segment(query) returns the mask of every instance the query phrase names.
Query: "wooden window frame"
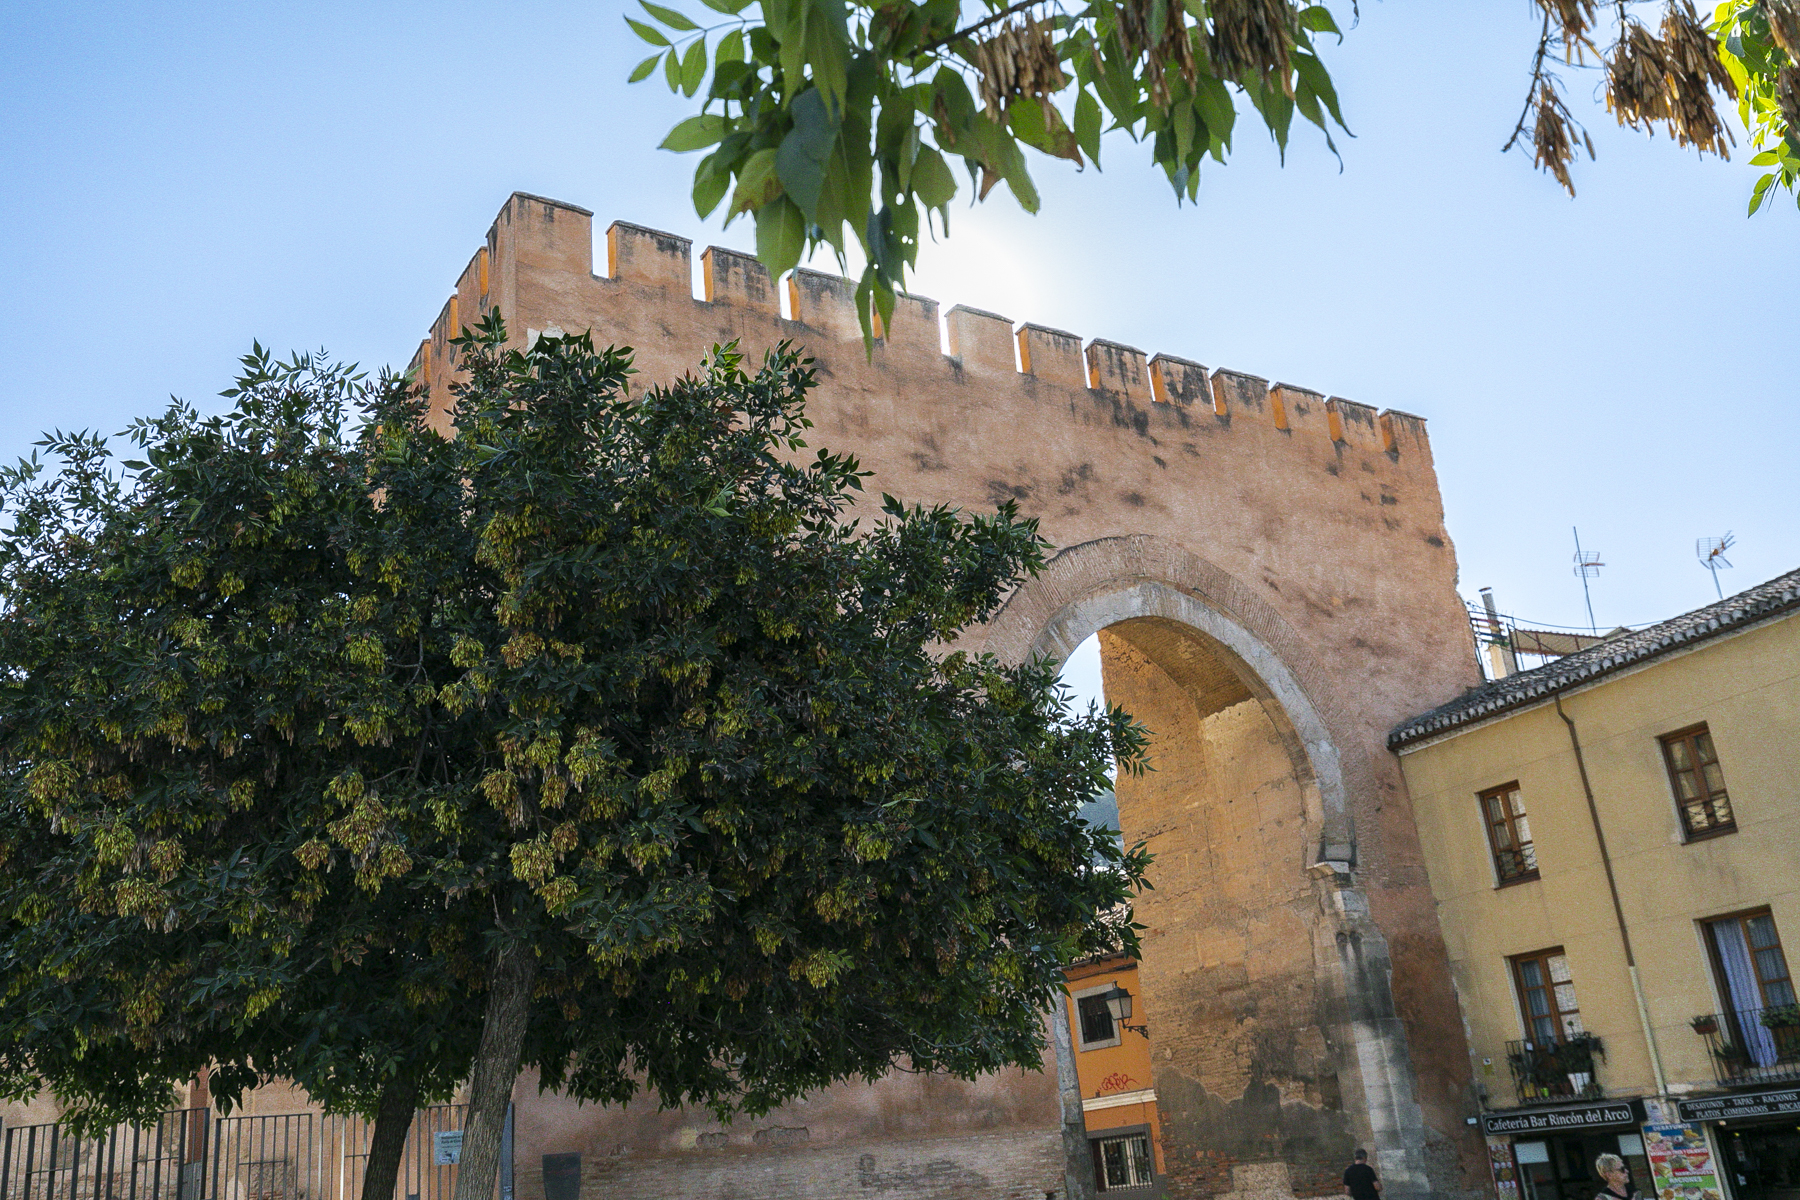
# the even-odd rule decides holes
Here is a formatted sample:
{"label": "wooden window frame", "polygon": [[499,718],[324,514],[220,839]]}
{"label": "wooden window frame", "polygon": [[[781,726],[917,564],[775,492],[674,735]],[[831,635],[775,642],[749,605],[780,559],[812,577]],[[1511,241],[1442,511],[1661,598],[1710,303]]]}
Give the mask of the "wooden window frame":
{"label": "wooden window frame", "polygon": [[[1707,764],[1702,760],[1697,739],[1704,734],[1713,746],[1712,765],[1719,766],[1722,781],[1722,763],[1718,755],[1716,742],[1707,723],[1702,722],[1659,736],[1658,742],[1683,835],[1686,842],[1705,840],[1738,832],[1734,807],[1727,788],[1723,786],[1715,792],[1706,787],[1704,768]],[[1675,764],[1672,746],[1686,742],[1694,763],[1693,771],[1704,795],[1698,802],[1710,818],[1716,818],[1715,804],[1722,799],[1730,816],[1698,830],[1690,824],[1689,803],[1683,799],[1680,781],[1681,772]]]}
{"label": "wooden window frame", "polygon": [[[1507,887],[1538,880],[1540,876],[1534,840],[1530,837],[1520,840],[1518,828],[1518,817],[1529,820],[1529,811],[1515,815],[1510,804],[1503,803],[1505,810],[1499,823],[1504,826],[1513,844],[1511,850],[1503,850],[1495,840],[1496,824],[1489,813],[1489,800],[1517,794],[1522,790],[1516,781],[1483,790],[1477,794],[1478,807],[1497,887]],[[1502,854],[1518,854],[1532,864],[1523,871],[1507,876],[1502,865]]]}
{"label": "wooden window frame", "polygon": [[[1729,985],[1712,926],[1735,921],[1743,939],[1761,1008],[1784,1007],[1786,1002],[1771,1003],[1766,992],[1770,983],[1785,983],[1792,992],[1800,993],[1800,979],[1796,979],[1792,962],[1788,958],[1787,945],[1782,937],[1771,908],[1764,906],[1699,919],[1704,931],[1703,939],[1714,969],[1715,986],[1722,1000],[1721,1012],[1733,1011],[1733,1003]],[[1776,937],[1774,948],[1780,953],[1787,974],[1780,979],[1772,980],[1765,977],[1748,925],[1750,921],[1760,917],[1768,917]]]}
{"label": "wooden window frame", "polygon": [[[1555,993],[1557,983],[1549,967],[1549,959],[1560,956],[1567,960],[1568,956],[1565,948],[1558,946],[1507,957],[1514,986],[1525,1040],[1535,1042],[1543,1040],[1535,1025],[1528,998],[1531,990],[1543,990],[1547,999],[1550,1019],[1553,1023],[1553,1040],[1557,1043],[1564,1043],[1573,1035],[1565,1028],[1564,1015],[1574,1014],[1581,1032],[1585,1032],[1585,1025],[1580,1019],[1579,995],[1574,1009],[1562,1010],[1558,1004]],[[1537,989],[1527,984],[1522,971],[1523,965],[1530,962],[1539,963],[1545,982]],[[1568,985],[1574,987],[1572,963]]]}

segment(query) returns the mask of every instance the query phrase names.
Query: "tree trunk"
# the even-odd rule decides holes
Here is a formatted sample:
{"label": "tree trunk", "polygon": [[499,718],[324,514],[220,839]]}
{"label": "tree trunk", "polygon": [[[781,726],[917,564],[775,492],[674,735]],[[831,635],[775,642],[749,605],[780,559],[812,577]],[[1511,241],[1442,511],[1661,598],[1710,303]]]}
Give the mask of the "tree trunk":
{"label": "tree trunk", "polygon": [[453,1200],[493,1200],[507,1108],[518,1070],[537,965],[535,954],[529,946],[514,942],[501,951],[490,974],[488,998],[480,1040],[471,1076],[469,1104]]}
{"label": "tree trunk", "polygon": [[409,1131],[413,1122],[419,1088],[415,1077],[399,1074],[384,1085],[379,1099],[363,1180],[361,1200],[393,1200],[399,1171]]}

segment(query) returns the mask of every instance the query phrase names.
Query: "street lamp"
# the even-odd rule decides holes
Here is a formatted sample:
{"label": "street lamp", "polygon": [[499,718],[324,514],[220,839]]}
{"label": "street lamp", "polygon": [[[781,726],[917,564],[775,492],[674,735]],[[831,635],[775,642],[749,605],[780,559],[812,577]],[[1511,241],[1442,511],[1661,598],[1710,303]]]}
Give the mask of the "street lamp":
{"label": "street lamp", "polygon": [[1120,1028],[1133,1031],[1148,1039],[1147,1025],[1134,1026],[1127,1023],[1133,1012],[1133,996],[1115,982],[1111,989],[1101,994],[1100,998],[1104,1001],[1114,1021]]}

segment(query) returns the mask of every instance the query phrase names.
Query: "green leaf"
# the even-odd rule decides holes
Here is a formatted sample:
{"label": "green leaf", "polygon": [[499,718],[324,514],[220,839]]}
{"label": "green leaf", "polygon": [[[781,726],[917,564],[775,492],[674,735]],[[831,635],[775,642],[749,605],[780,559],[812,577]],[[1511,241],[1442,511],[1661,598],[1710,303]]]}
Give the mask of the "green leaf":
{"label": "green leaf", "polygon": [[1078,143],[1098,169],[1101,135],[1101,117],[1099,105],[1090,92],[1084,89],[1077,96],[1074,113],[1074,132]]}
{"label": "green leaf", "polygon": [[731,15],[735,15],[742,11],[753,0],[700,0],[704,4],[715,11]]}
{"label": "green leaf", "polygon": [[781,184],[775,173],[776,149],[765,148],[750,155],[738,170],[738,182],[732,197],[730,213],[758,210],[782,194]]}
{"label": "green leaf", "polygon": [[1761,152],[1751,158],[1748,165],[1759,166],[1767,166],[1776,165],[1780,160],[1780,154],[1773,150]]}
{"label": "green leaf", "polygon": [[723,151],[718,151],[706,158],[696,170],[692,196],[697,214],[703,219],[709,216],[723,197],[732,180],[728,166],[720,161]]}
{"label": "green leaf", "polygon": [[694,31],[700,28],[697,24],[678,11],[653,3],[648,0],[639,0],[644,9],[669,28],[684,32]]}
{"label": "green leaf", "polygon": [[652,45],[667,47],[671,45],[667,37],[653,27],[647,25],[627,16],[624,20],[640,38]]}
{"label": "green leaf", "polygon": [[714,58],[716,63],[739,62],[745,61],[744,46],[744,36],[741,29],[734,29],[721,38],[715,50]]}
{"label": "green leaf", "polygon": [[681,77],[683,94],[690,98],[697,92],[706,75],[708,60],[705,39],[696,39],[684,56],[681,65]]}
{"label": "green leaf", "polygon": [[658,148],[681,152],[688,152],[719,143],[727,131],[726,119],[718,114],[701,114],[686,119],[676,125]]}
{"label": "green leaf", "polygon": [[667,55],[664,61],[664,70],[665,80],[672,93],[678,93],[682,86],[679,54],[672,49]]}
{"label": "green leaf", "polygon": [[911,182],[913,192],[928,208],[944,208],[954,196],[957,190],[955,176],[939,152],[929,147],[921,147],[912,169]]}
{"label": "green leaf", "polygon": [[782,196],[760,209],[757,214],[757,249],[759,259],[769,271],[771,279],[777,280],[798,264],[805,248],[806,217],[788,197]]}
{"label": "green leaf", "polygon": [[662,54],[658,52],[646,58],[635,67],[628,78],[628,82],[635,83],[647,78],[654,69]]}
{"label": "green leaf", "polygon": [[1312,32],[1330,33],[1337,34],[1341,44],[1342,32],[1328,9],[1321,5],[1314,5],[1301,11],[1297,17],[1300,27]]}
{"label": "green leaf", "polygon": [[776,172],[786,193],[807,217],[814,220],[819,198],[838,133],[839,122],[828,108],[824,97],[817,88],[809,88],[796,97],[790,107],[795,124],[784,137],[776,155]]}

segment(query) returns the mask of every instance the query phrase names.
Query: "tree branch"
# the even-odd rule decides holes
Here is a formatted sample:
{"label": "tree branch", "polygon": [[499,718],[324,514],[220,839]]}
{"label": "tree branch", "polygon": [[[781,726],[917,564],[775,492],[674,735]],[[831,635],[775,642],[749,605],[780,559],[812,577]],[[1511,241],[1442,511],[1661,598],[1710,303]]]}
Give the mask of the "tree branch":
{"label": "tree branch", "polygon": [[1545,9],[1540,41],[1534,59],[1531,78],[1526,101],[1514,131],[1502,148],[1502,153],[1511,149],[1524,134],[1527,120],[1537,99],[1543,72],[1543,65],[1550,42],[1550,12]]}
{"label": "tree branch", "polygon": [[979,31],[1023,10],[1044,2],[1044,0],[1018,0],[1020,1],[971,25],[920,47],[915,50],[913,54],[927,54],[946,47],[959,40],[971,36]]}

